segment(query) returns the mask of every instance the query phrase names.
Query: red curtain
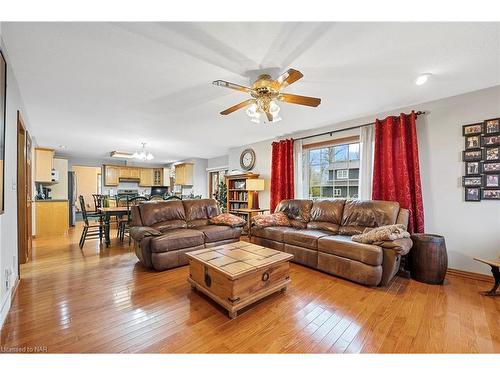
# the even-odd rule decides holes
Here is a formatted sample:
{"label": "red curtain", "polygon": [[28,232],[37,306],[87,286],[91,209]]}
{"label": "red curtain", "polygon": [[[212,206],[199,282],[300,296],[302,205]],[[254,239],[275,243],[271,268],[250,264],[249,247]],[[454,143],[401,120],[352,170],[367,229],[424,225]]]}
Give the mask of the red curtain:
{"label": "red curtain", "polygon": [[424,233],[424,214],[421,187],[416,126],[416,114],[412,111],[410,115],[402,114],[398,117],[392,116],[381,121],[377,119],[375,123],[375,142],[372,199],[377,200],[399,201],[401,207],[409,209],[410,213],[408,229],[410,233]]}
{"label": "red curtain", "polygon": [[272,143],[272,155],[271,178],[271,183],[270,212],[273,212],[280,201],[284,199],[290,199],[294,198],[294,169],[293,146],[294,142],[293,139],[289,139]]}

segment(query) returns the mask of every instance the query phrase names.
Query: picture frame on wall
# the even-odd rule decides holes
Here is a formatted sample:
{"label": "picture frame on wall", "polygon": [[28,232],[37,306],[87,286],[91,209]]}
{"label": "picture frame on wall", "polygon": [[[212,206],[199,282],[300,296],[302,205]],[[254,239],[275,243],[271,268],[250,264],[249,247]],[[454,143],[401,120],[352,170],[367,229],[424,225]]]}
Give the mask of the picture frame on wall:
{"label": "picture frame on wall", "polygon": [[481,176],[468,176],[470,177],[464,176],[462,181],[462,185],[465,187],[481,187],[483,182]]}
{"label": "picture frame on wall", "polygon": [[477,202],[481,200],[481,189],[478,187],[466,187],[465,190],[465,201]]}
{"label": "picture frame on wall", "polygon": [[486,162],[482,164],[482,169],[481,167],[482,172],[486,174],[495,173],[500,173],[500,162]]}
{"label": "picture frame on wall", "polygon": [[483,189],[482,192],[482,199],[487,200],[500,200],[500,189]]}
{"label": "picture frame on wall", "polygon": [[485,188],[500,188],[500,174],[486,174],[484,175],[483,176],[483,182],[482,186]]}
{"label": "picture frame on wall", "polygon": [[481,167],[481,163],[478,161],[474,161],[476,162],[466,162],[465,165],[465,175],[468,176],[475,176],[480,175]]}
{"label": "picture frame on wall", "polygon": [[463,128],[463,136],[477,135],[482,134],[483,130],[483,123],[476,123],[474,124],[465,125],[461,128]]}
{"label": "picture frame on wall", "polygon": [[486,163],[487,162],[496,161],[500,161],[500,146],[497,146],[493,147],[486,147],[483,149],[483,153],[482,157]]}
{"label": "picture frame on wall", "polygon": [[495,146],[500,146],[500,134],[496,135],[482,136],[482,146],[486,147]]}
{"label": "picture frame on wall", "polygon": [[5,140],[6,118],[6,109],[7,87],[7,64],[3,54],[0,49],[0,214],[4,214],[4,207],[5,176]]}
{"label": "picture frame on wall", "polygon": [[496,134],[500,133],[500,118],[496,118],[492,119],[486,120],[485,119],[483,129],[484,133],[482,134],[487,135]]}
{"label": "picture frame on wall", "polygon": [[469,150],[480,149],[481,145],[481,136],[479,135],[474,135],[472,136],[466,136],[465,139],[465,150]]}
{"label": "picture frame on wall", "polygon": [[463,161],[478,161],[482,160],[483,156],[482,152],[479,148],[478,150],[473,150],[463,151]]}

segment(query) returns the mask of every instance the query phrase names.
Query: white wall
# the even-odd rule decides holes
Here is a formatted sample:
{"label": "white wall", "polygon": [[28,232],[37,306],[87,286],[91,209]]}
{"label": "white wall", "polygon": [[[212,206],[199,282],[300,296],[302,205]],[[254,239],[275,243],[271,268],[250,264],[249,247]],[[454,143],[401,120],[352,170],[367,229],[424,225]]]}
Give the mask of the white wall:
{"label": "white wall", "polygon": [[52,199],[68,199],[68,160],[61,158],[54,158],[53,163],[53,168],[59,172],[59,178],[58,183],[54,184],[50,186],[51,190],[51,194],[50,195]]}
{"label": "white wall", "polygon": [[229,160],[228,155],[224,155],[218,157],[207,159],[207,170],[216,169],[218,169],[226,167],[229,165]]}
{"label": "white wall", "polygon": [[[23,120],[29,132],[29,122],[18,87],[16,80],[11,68],[1,35],[1,27],[0,29],[0,47],[7,61],[7,94],[5,144],[5,178],[4,182],[5,196],[5,211],[0,217],[0,326],[1,326],[10,307],[12,287],[15,281],[18,277],[17,260],[17,155],[17,111],[20,110]],[[10,282],[11,287],[6,289],[5,269],[9,269],[13,272]]]}
{"label": "white wall", "polygon": [[[426,115],[420,116],[417,122],[426,232],[440,234],[446,237],[450,268],[489,274],[489,269],[473,260],[474,257],[496,258],[500,256],[500,201],[464,202],[462,185],[463,165],[461,155],[464,145],[462,134],[462,125],[500,116],[500,86],[486,89],[448,98],[360,118],[286,136],[297,138],[303,136],[359,125],[402,112],[408,112],[413,109],[426,111]],[[266,191],[260,193],[260,202],[262,207],[269,208],[269,184],[271,165],[271,140],[229,149],[229,169],[240,169],[239,160],[241,151],[251,146],[256,152],[256,164],[253,172],[260,173],[266,182]],[[335,137],[351,136],[352,132],[335,133]],[[286,126],[286,119],[277,126]]]}

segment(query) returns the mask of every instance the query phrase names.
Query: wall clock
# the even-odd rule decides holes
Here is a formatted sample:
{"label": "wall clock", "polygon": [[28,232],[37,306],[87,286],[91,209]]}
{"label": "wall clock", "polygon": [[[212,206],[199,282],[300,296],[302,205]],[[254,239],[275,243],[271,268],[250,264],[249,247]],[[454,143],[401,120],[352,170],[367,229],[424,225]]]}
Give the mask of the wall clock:
{"label": "wall clock", "polygon": [[243,170],[248,171],[252,169],[254,167],[256,158],[254,150],[249,148],[250,149],[246,149],[241,153],[240,160],[240,165]]}

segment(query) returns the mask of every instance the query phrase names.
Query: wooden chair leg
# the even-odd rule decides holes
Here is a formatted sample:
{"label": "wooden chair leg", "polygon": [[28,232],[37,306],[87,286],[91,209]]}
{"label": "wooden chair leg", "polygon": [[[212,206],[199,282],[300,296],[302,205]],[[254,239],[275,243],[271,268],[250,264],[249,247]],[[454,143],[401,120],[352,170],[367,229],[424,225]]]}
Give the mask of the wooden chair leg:
{"label": "wooden chair leg", "polygon": [[82,232],[82,236],[80,242],[80,249],[82,249],[84,245],[86,238],[88,230],[87,226],[86,228],[85,226]]}

